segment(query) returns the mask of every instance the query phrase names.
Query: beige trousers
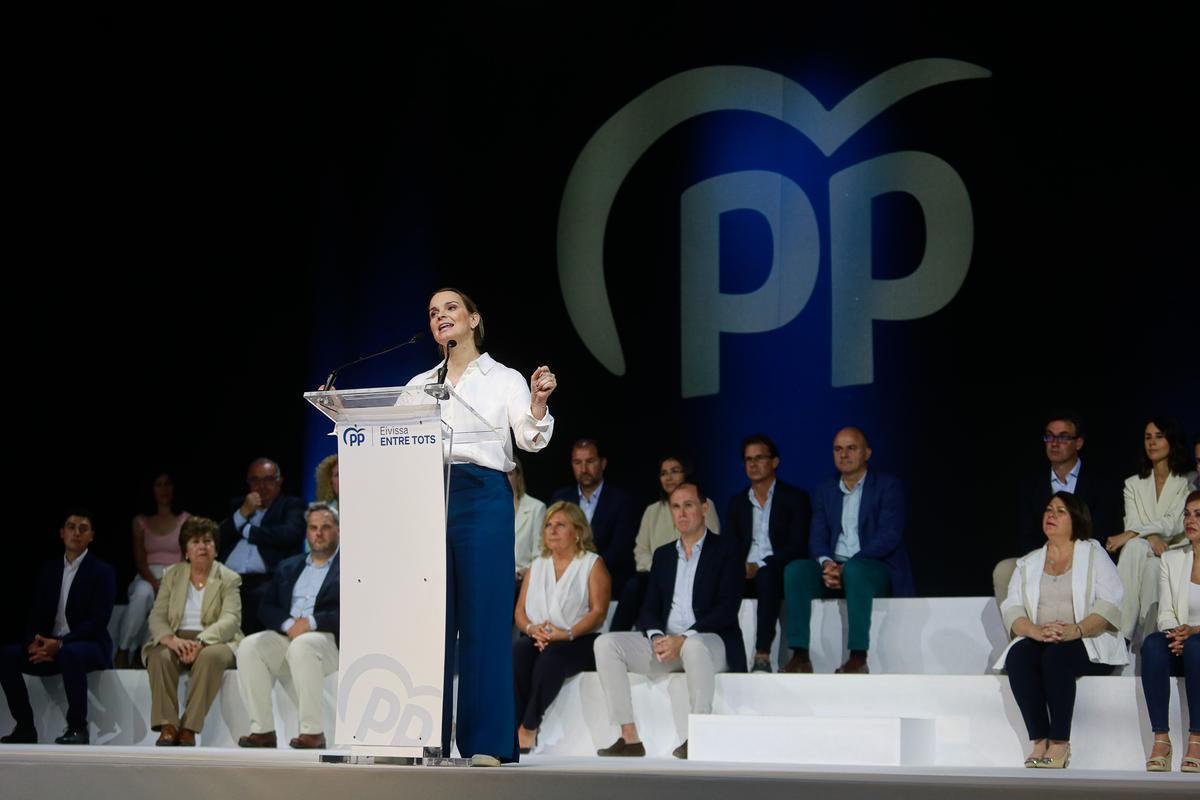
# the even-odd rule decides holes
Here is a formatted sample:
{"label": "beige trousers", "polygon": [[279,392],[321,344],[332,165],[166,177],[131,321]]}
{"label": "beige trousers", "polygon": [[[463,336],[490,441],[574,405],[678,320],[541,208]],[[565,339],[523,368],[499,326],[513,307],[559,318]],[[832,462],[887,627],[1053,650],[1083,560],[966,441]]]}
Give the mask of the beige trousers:
{"label": "beige trousers", "polygon": [[[184,666],[172,650],[159,643],[150,650],[146,664],[151,693],[151,726],[154,731],[167,724],[200,732],[209,709],[220,688],[224,671],[233,667],[235,662],[234,651],[226,644],[209,645],[203,648],[193,664]],[[190,669],[192,674],[187,691],[184,714],[181,721],[178,706],[178,682],[182,669]],[[195,639],[198,632],[182,631],[175,634],[181,639]]]}
{"label": "beige trousers", "polygon": [[1157,619],[1152,619],[1149,631],[1144,627],[1147,617],[1157,606],[1161,559],[1155,555],[1147,539],[1139,536],[1126,542],[1121,549],[1117,565],[1117,569],[1124,591],[1121,606],[1122,625],[1121,632],[1126,639],[1131,640],[1138,625],[1143,625],[1143,632],[1153,632],[1157,627]]}
{"label": "beige trousers", "polygon": [[611,724],[620,725],[634,722],[628,673],[647,675],[660,675],[682,671],[686,672],[691,713],[704,714],[711,713],[715,684],[715,674],[728,670],[724,643],[718,635],[710,633],[698,633],[688,638],[682,647],[679,659],[663,663],[658,661],[646,636],[636,632],[606,633],[597,638],[594,647],[597,671],[608,703]]}
{"label": "beige trousers", "polygon": [[319,631],[306,632],[291,640],[284,634],[274,631],[262,631],[243,639],[237,651],[237,672],[239,687],[251,719],[251,733],[273,732],[275,728],[272,701],[273,680],[278,680],[298,707],[300,734],[323,733],[324,678],[338,669],[339,652],[332,633]]}

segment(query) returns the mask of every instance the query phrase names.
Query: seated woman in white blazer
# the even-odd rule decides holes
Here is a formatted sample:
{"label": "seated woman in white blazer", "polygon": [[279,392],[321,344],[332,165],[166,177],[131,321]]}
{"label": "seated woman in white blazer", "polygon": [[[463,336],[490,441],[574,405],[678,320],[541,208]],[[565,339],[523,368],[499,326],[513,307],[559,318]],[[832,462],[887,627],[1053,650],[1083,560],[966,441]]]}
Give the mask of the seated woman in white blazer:
{"label": "seated woman in white blazer", "polygon": [[1018,560],[1001,612],[1006,626],[1016,637],[993,668],[1007,670],[1011,688],[1033,745],[1024,766],[1038,768],[1065,768],[1069,760],[1071,724],[1078,676],[1109,674],[1114,666],[1128,663],[1128,651],[1118,633],[1122,585],[1111,560],[1098,543],[1091,540],[1091,515],[1085,503],[1075,495],[1060,491],[1052,496],[1043,515],[1043,528],[1048,544]]}
{"label": "seated woman in white blazer", "polygon": [[1107,538],[1106,547],[1109,552],[1120,552],[1118,570],[1125,592],[1122,608],[1121,634],[1130,642],[1140,624],[1150,628],[1148,616],[1158,599],[1159,558],[1169,547],[1184,547],[1182,517],[1185,498],[1190,490],[1189,473],[1191,467],[1186,440],[1177,422],[1169,416],[1155,416],[1145,425],[1143,439],[1143,466],[1140,472],[1126,479],[1124,486],[1125,530]]}
{"label": "seated woman in white blazer", "polygon": [[1142,646],[1142,680],[1147,709],[1154,735],[1154,747],[1146,766],[1148,771],[1163,772],[1170,770],[1171,745],[1169,735],[1169,677],[1184,675],[1190,721],[1187,752],[1181,762],[1181,771],[1200,772],[1200,501],[1200,491],[1193,491],[1187,496],[1183,519],[1185,535],[1190,547],[1168,551],[1162,556],[1160,569],[1158,631],[1146,637]]}

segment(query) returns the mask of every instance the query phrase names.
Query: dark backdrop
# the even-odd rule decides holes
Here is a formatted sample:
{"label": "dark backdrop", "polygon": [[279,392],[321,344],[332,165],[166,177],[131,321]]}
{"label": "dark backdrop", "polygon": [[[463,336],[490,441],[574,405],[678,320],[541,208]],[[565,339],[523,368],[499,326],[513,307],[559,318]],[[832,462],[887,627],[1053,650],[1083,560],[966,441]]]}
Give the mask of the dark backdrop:
{"label": "dark backdrop", "polygon": [[[737,442],[762,427],[782,444],[782,477],[808,488],[832,474],[828,442],[841,424],[863,424],[876,450],[872,465],[901,475],[911,495],[909,540],[922,593],[986,594],[993,562],[1011,552],[1014,480],[1043,462],[1038,436],[1048,407],[1075,406],[1090,422],[1084,460],[1118,479],[1136,469],[1145,415],[1165,408],[1194,433],[1200,426],[1194,370],[1196,167],[1193,76],[1182,19],[1140,7],[1114,19],[1047,16],[1044,6],[998,16],[866,6],[835,12],[760,4],[573,5],[506,2],[419,15],[168,12],[65,16],[25,21],[12,113],[13,237],[10,295],[11,415],[32,465],[17,461],[20,568],[4,589],[17,609],[30,574],[23,567],[55,553],[62,508],[78,501],[94,508],[98,553],[120,566],[122,588],[133,572],[128,550],[129,519],[147,503],[153,470],[174,469],[183,505],[194,513],[223,516],[252,456],[275,456],[291,493],[310,495],[314,463],[333,448],[318,417],[299,398],[336,363],[422,330],[427,292],[447,283],[467,289],[483,307],[494,356],[526,373],[549,362],[562,380],[552,405],[559,427],[548,451],[525,459],[531,492],[543,497],[569,480],[569,441],[587,433],[606,442],[610,477],[652,500],[658,452],[689,451],[721,509],[742,480]],[[903,149],[930,152],[953,166],[970,193],[975,241],[966,281],[945,309],[918,321],[875,323],[873,384],[832,388],[828,241],[810,303],[791,323],[771,333],[722,336],[720,393],[686,400],[680,397],[679,193],[697,181],[737,169],[786,173],[812,197],[820,224],[828,224],[827,177],[856,160]],[[584,144],[614,113],[659,81],[695,67],[742,64],[776,72],[808,88],[827,108],[887,68],[930,56],[959,59],[990,70],[991,78],[936,86],[897,104],[825,164],[805,137],[769,119],[738,112],[703,115],[669,132],[645,152],[621,187],[608,222],[605,273],[628,367],[623,377],[608,373],[584,346],[563,305],[555,247],[563,185]],[[876,200],[876,278],[900,278],[918,265],[924,246],[920,208],[893,195]],[[752,292],[770,272],[769,240],[753,215],[722,218],[721,292]],[[346,373],[343,387],[400,383],[435,360],[427,342]]]}

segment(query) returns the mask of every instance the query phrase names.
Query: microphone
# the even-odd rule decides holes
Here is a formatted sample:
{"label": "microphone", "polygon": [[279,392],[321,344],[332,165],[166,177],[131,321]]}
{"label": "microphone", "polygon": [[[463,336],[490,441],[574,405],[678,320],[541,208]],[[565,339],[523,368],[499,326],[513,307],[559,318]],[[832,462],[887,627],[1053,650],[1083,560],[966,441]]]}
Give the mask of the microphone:
{"label": "microphone", "polygon": [[422,330],[416,333],[408,339],[400,343],[381,351],[360,357],[335,368],[328,376],[324,383],[326,391],[333,389],[335,379],[343,369],[388,353],[413,343],[423,338],[426,333]]}
{"label": "microphone", "polygon": [[438,370],[435,384],[426,387],[426,393],[442,401],[448,399],[449,393],[445,386],[445,382],[448,371],[450,352],[457,344],[456,340],[450,339],[447,343],[445,351],[445,359],[443,364]]}

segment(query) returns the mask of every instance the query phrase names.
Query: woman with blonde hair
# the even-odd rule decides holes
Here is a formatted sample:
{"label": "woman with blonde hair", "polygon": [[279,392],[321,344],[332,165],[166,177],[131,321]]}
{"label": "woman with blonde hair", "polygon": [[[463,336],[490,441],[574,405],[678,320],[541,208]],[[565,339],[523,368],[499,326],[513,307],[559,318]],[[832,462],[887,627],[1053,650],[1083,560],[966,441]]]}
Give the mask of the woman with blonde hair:
{"label": "woman with blonde hair", "polygon": [[533,561],[514,612],[514,622],[523,634],[512,646],[516,709],[519,716],[518,741],[522,752],[529,752],[533,745],[544,714],[557,695],[566,679],[583,671],[595,669],[593,643],[606,618],[611,592],[610,576],[596,550],[590,527],[582,510],[574,503],[559,500],[547,509],[541,544],[541,557]]}
{"label": "woman with blonde hair", "polygon": [[315,474],[316,482],[316,501],[325,503],[337,512],[340,493],[340,484],[338,460],[338,454],[332,454],[321,460],[316,468]]}

